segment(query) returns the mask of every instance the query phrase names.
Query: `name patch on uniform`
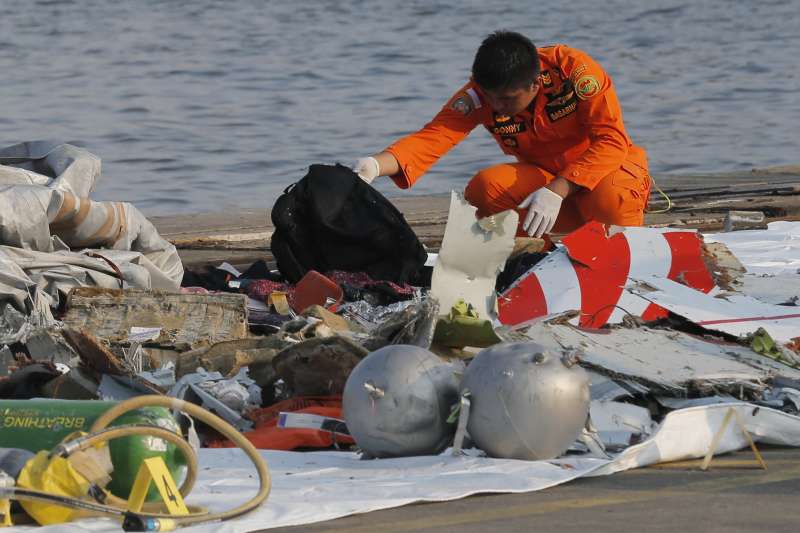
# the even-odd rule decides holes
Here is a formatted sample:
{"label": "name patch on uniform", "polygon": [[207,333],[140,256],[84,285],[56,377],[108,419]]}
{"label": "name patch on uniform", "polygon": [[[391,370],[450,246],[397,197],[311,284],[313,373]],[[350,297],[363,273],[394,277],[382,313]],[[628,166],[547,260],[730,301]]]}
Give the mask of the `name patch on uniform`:
{"label": "name patch on uniform", "polygon": [[522,132],[526,131],[526,125],[524,121],[515,121],[512,116],[493,113],[494,122],[492,126],[486,126],[487,130],[492,134],[500,137],[500,141],[505,147],[515,148],[519,146],[518,140],[514,137]]}
{"label": "name patch on uniform", "polygon": [[520,133],[526,131],[526,127],[524,122],[515,122],[502,125],[495,124],[490,131],[495,135],[499,135],[503,136],[508,135],[515,135]]}
{"label": "name patch on uniform", "polygon": [[550,111],[548,109],[548,116],[552,122],[557,121],[571,114],[576,111],[577,106],[577,102],[572,102],[569,104],[559,109]]}
{"label": "name patch on uniform", "polygon": [[556,93],[546,94],[548,102],[545,106],[546,113],[551,122],[557,121],[573,113],[577,110],[577,98],[576,91],[572,83],[567,79]]}
{"label": "name patch on uniform", "polygon": [[[515,122],[511,116],[506,115],[502,115],[495,113],[494,116],[494,124],[488,128],[492,134],[501,136],[505,138],[507,136],[513,136],[525,131],[526,131],[526,126],[523,121]],[[510,144],[506,143],[508,146],[512,146]]]}

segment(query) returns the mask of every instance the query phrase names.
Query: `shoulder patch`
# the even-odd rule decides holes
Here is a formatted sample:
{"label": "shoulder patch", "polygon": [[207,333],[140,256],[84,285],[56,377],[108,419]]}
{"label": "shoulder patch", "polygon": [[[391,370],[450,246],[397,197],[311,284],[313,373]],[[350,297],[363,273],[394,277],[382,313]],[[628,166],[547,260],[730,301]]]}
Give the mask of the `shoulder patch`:
{"label": "shoulder patch", "polygon": [[470,97],[466,93],[461,93],[454,99],[450,105],[451,109],[452,109],[465,116],[470,114],[474,109],[474,105]]}
{"label": "shoulder patch", "polygon": [[580,77],[574,82],[575,90],[579,99],[586,100],[598,94],[600,90],[600,84],[596,77],[587,74]]}

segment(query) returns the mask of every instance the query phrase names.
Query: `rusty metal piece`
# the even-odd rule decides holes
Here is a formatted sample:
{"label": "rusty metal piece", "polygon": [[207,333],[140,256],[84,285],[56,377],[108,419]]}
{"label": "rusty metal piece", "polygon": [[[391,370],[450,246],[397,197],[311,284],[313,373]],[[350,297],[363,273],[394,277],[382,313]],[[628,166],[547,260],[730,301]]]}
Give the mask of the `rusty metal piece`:
{"label": "rusty metal piece", "polygon": [[728,248],[725,244],[717,242],[712,243],[703,243],[702,248],[702,258],[716,285],[726,290],[735,290],[734,283],[742,277],[746,272],[745,268]]}
{"label": "rusty metal piece", "polygon": [[90,369],[100,374],[125,375],[131,373],[120,362],[116,355],[99,341],[100,340],[86,330],[80,330],[69,328],[65,328],[61,331],[63,336],[78,354],[82,362]]}

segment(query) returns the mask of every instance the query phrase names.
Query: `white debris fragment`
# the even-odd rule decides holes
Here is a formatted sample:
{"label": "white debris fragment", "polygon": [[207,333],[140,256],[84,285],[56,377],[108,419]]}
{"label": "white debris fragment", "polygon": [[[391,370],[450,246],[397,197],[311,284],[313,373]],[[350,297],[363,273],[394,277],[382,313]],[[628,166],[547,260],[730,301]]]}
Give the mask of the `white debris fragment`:
{"label": "white debris fragment", "polygon": [[431,294],[439,301],[441,311],[446,312],[460,299],[472,304],[481,319],[496,320],[496,297],[495,288],[496,280],[514,246],[514,238],[519,216],[514,210],[506,211],[480,221],[476,218],[476,208],[467,203],[460,195],[453,191],[451,195],[450,209],[442,244],[432,276]]}

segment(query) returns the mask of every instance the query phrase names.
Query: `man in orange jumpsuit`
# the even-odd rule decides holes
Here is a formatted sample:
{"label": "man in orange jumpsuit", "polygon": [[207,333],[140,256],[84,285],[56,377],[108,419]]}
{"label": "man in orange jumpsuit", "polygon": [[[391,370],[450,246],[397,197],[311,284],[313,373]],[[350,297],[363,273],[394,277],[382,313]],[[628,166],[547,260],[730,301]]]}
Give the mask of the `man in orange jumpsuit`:
{"label": "man in orange jumpsuit", "polygon": [[476,52],[470,81],[458,91],[434,118],[419,131],[399,140],[380,153],[356,161],[354,169],[368,184],[378,176],[389,175],[400,188],[409,188],[433,164],[480,124],[487,129],[504,152],[515,157],[518,162],[496,165],[479,171],[467,185],[464,198],[477,208],[480,218],[512,208],[521,213],[518,234],[539,237],[550,232],[567,233],[592,220],[615,225],[642,225],[650,184],[645,151],[632,143],[624,127],[621,110],[611,78],[592,58],[582,51],[562,45],[537,49],[531,41],[518,33],[501,31],[487,37]]}

